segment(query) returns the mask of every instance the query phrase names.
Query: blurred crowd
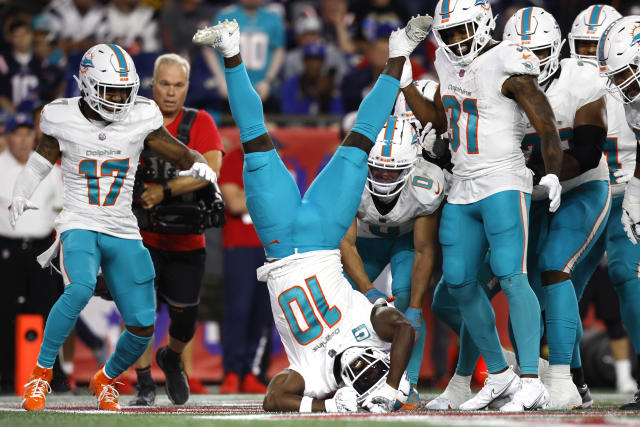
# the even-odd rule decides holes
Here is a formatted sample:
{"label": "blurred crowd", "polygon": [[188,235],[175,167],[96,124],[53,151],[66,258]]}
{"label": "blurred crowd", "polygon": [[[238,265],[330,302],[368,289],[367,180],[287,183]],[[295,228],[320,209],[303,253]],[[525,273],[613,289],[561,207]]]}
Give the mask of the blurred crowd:
{"label": "blurred crowd", "polygon": [[[79,94],[74,78],[83,52],[97,42],[117,43],[133,56],[142,81],[140,94],[149,96],[154,59],[163,52],[174,52],[188,59],[192,65],[191,86],[186,105],[207,110],[213,113],[227,112],[226,91],[220,59],[212,50],[198,48],[190,42],[195,29],[226,19],[236,19],[243,29],[242,52],[251,80],[264,102],[266,112],[293,115],[341,114],[354,110],[371,87],[384,65],[389,33],[413,14],[427,11],[432,14],[436,0],[241,0],[235,2],[212,0],[0,0],[2,30],[0,37],[0,125],[7,123],[11,116],[19,112],[28,113],[59,97],[71,97]],[[500,14],[496,37],[501,35],[500,25],[518,8],[531,5],[544,7],[557,17],[564,32],[577,12],[593,2],[581,0],[493,0],[493,11]],[[429,38],[412,58],[415,79],[431,74],[435,42]],[[613,5],[624,14],[640,10],[640,2],[613,0]]]}

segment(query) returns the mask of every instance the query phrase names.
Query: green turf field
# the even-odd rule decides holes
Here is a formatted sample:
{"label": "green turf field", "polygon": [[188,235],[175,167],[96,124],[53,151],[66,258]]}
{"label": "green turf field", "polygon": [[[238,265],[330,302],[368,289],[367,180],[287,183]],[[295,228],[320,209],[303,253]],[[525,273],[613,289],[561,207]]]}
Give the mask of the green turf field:
{"label": "green turf field", "polygon": [[[466,412],[453,411],[445,412],[406,412],[380,416],[364,413],[347,415],[311,414],[265,414],[260,407],[261,395],[194,395],[186,406],[172,406],[165,395],[158,395],[156,407],[145,409],[124,406],[121,413],[107,413],[96,411],[95,398],[86,394],[57,396],[51,395],[47,401],[47,410],[39,413],[28,413],[20,408],[21,399],[17,397],[0,397],[0,426],[23,427],[144,427],[203,426],[258,427],[262,426],[285,427],[310,427],[323,426],[334,427],[368,425],[380,427],[414,424],[442,426],[563,426],[584,424],[602,426],[640,425],[640,412],[624,412],[616,410],[617,406],[629,399],[631,395],[622,395],[600,392],[593,392],[595,404],[593,409],[564,412],[541,412],[521,414],[502,414],[496,411]],[[421,395],[424,402],[436,396],[433,390],[423,390]],[[123,394],[120,398],[120,403],[125,405],[132,396]]]}

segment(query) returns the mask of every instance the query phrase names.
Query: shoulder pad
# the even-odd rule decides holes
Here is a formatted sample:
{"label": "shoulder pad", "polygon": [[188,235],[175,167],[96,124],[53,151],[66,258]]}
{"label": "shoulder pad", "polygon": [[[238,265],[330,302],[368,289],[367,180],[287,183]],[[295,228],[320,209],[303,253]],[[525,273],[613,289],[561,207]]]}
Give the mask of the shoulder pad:
{"label": "shoulder pad", "polygon": [[143,122],[149,122],[150,130],[154,130],[163,125],[163,117],[161,112],[155,101],[148,99],[144,97],[138,96],[129,114],[129,119],[131,122],[139,124]]}
{"label": "shoulder pad", "polygon": [[77,105],[77,98],[59,98],[45,105],[42,109],[40,119],[40,129],[45,134],[54,137],[58,137],[58,133],[62,130],[58,125],[64,123],[68,123],[70,119],[71,106]]}
{"label": "shoulder pad", "polygon": [[488,52],[495,50],[500,59],[491,61],[498,67],[502,67],[502,71],[507,75],[516,75],[520,74],[536,76],[540,74],[540,68],[539,61],[536,55],[527,48],[516,44],[510,41],[504,41]]}
{"label": "shoulder pad", "polygon": [[444,197],[445,183],[444,175],[441,168],[423,159],[419,159],[414,168],[407,184],[410,188],[412,195],[423,210],[423,215],[427,215],[436,211],[442,202]]}

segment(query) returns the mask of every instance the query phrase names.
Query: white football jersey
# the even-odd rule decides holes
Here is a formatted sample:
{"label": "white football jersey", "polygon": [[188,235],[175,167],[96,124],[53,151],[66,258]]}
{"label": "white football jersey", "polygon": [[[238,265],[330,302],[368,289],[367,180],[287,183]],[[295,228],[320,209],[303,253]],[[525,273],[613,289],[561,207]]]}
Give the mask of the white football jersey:
{"label": "white football jersey", "polygon": [[101,127],[94,124],[81,113],[79,106],[80,97],[65,99],[59,99],[46,105],[41,112],[40,127],[43,133],[57,139],[61,150],[61,161],[64,183],[64,194],[63,209],[56,219],[56,229],[59,234],[71,229],[82,229],[100,232],[117,237],[131,239],[141,239],[136,218],[131,210],[134,181],[140,155],[147,135],[163,126],[163,117],[155,102],[139,96],[126,119]]}
{"label": "white football jersey", "polygon": [[525,166],[525,161],[520,145],[525,129],[525,115],[518,103],[502,94],[502,85],[512,75],[528,75],[537,76],[540,72],[538,59],[531,51],[510,42],[501,42],[475,59],[472,63],[465,67],[451,63],[440,47],[436,52],[435,66],[440,80],[440,94],[448,117],[450,146],[452,154],[453,178],[448,196],[448,203],[461,204],[472,203],[501,191],[515,190],[532,193],[532,174]]}
{"label": "white football jersey", "polygon": [[316,398],[325,398],[339,387],[333,370],[335,357],[350,347],[375,347],[387,350],[391,344],[383,341],[375,332],[370,320],[372,305],[363,294],[353,289],[343,274],[340,250],[321,250],[292,255],[260,267],[257,271],[258,280],[267,281],[274,319],[292,370],[296,370],[305,380],[304,395]]}
{"label": "white football jersey", "polygon": [[[595,63],[574,58],[566,58],[560,61],[561,72],[559,76],[551,82],[545,92],[554,113],[560,136],[562,149],[567,151],[573,143],[573,134],[575,114],[583,106],[597,100],[606,94],[598,69]],[[562,181],[562,193],[567,192],[584,183],[596,180],[608,180],[609,174],[606,159],[603,155],[598,166],[568,180]],[[540,139],[532,125],[527,119],[526,134],[522,141],[522,148],[527,158],[534,152],[540,153],[541,147]]]}
{"label": "white football jersey", "polygon": [[[430,101],[433,102],[436,91],[438,87],[438,82],[426,79],[424,80],[415,80],[413,83],[421,94]],[[405,117],[410,119],[414,117],[413,112],[406,102],[406,100],[402,91],[400,91],[396,100],[394,111],[394,115]]]}
{"label": "white football jersey", "polygon": [[442,170],[437,166],[423,159],[419,158],[410,174],[404,187],[401,191],[394,207],[385,215],[380,214],[373,201],[371,193],[365,189],[363,193],[357,215],[357,237],[378,238],[387,238],[400,236],[412,231],[414,222],[417,217],[430,215],[438,209],[444,197],[445,181]]}
{"label": "white football jersey", "polygon": [[[635,168],[637,146],[636,137],[625,116],[625,107],[623,103],[619,101],[611,95],[607,93],[606,99],[607,105],[608,132],[604,147],[604,152],[607,158],[608,164],[610,171],[621,169],[633,172]],[[623,196],[626,187],[626,183],[618,183],[616,178],[611,172],[609,176],[611,184],[612,197],[619,197]]]}

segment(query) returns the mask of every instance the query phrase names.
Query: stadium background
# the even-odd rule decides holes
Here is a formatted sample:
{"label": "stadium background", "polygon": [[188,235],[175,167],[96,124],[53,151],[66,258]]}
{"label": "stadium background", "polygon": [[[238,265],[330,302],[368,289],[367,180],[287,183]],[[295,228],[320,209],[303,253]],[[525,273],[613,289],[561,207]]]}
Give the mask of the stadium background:
{"label": "stadium background", "polygon": [[[168,42],[167,33],[174,32],[172,14],[177,8],[186,7],[198,16],[190,21],[199,25],[209,23],[221,10],[235,2],[195,0],[56,0],[51,2],[34,0],[0,0],[0,18],[3,28],[0,38],[0,80],[0,96],[7,95],[13,104],[0,106],[0,133],[4,133],[4,125],[15,111],[31,112],[58,96],[77,96],[77,90],[71,75],[76,74],[82,51],[63,49],[61,39],[56,37],[47,16],[47,3],[93,3],[95,7],[109,7],[116,3],[130,3],[153,8],[152,22],[156,24],[156,47],[147,51],[141,40],[129,46],[141,79],[140,94],[149,98],[154,59],[163,52],[175,51],[188,57],[192,65],[190,88],[186,106],[206,109],[215,117],[228,149],[239,144],[239,137],[223,97],[219,94],[214,77],[199,49],[180,49]],[[272,87],[273,99],[268,103],[266,118],[275,137],[280,143],[283,159],[303,192],[339,143],[339,128],[343,115],[354,109],[346,95],[352,81],[362,83],[362,71],[370,65],[369,48],[376,38],[396,27],[409,15],[426,11],[432,14],[436,1],[432,0],[327,0],[265,1],[264,6],[279,15],[283,24],[285,51],[289,53],[301,48],[298,37],[301,31],[296,24],[314,16],[322,23],[321,35],[325,48],[332,44],[339,50],[344,69],[342,81],[334,80],[332,95],[338,99],[337,107],[308,107],[306,111],[292,111],[284,104],[296,92],[286,92],[285,86],[289,73],[286,59]],[[200,325],[197,332],[193,375],[206,382],[219,382],[223,375],[220,356],[222,345],[220,339],[222,260],[220,230],[210,228],[207,232],[207,269],[202,295]],[[6,59],[11,50],[9,29],[12,22],[20,19],[28,21],[35,34],[45,38],[48,45],[42,56],[39,70],[32,70],[39,82],[16,98],[7,87],[10,71]],[[436,324],[426,302],[424,306],[429,333],[421,375],[422,380],[434,382],[446,375],[455,356],[456,339],[444,326]],[[491,2],[494,14],[499,15],[495,37],[500,40],[501,27],[512,12],[521,7],[534,5],[543,7],[556,16],[565,37],[572,20],[579,11],[596,2],[575,0],[541,0],[535,1],[497,0]],[[120,319],[112,303],[95,298],[81,315],[98,335],[109,337],[112,347],[120,331]],[[349,19],[349,35],[356,48],[348,52],[338,45],[324,14],[338,4],[347,4],[343,19]],[[432,62],[436,42],[430,37],[411,59],[414,64],[414,78],[434,78]],[[79,382],[87,382],[95,370],[95,362],[89,350],[77,341],[74,377]],[[506,325],[506,302],[502,296],[493,301],[500,333],[504,343],[509,343]],[[286,358],[274,330],[270,375],[286,366]],[[165,345],[168,318],[165,311],[159,310],[155,346]],[[609,2],[624,14],[640,12],[640,2],[618,0]],[[590,313],[585,322],[585,329],[603,329]],[[109,36],[108,23],[100,41],[119,42]],[[363,89],[376,78],[372,71],[363,84]],[[33,47],[38,56],[40,47],[36,36]],[[373,17],[369,12],[377,7],[380,13]],[[155,366],[154,376],[161,379],[161,373]],[[596,350],[596,357],[607,349]],[[563,55],[569,54],[565,44]]]}

